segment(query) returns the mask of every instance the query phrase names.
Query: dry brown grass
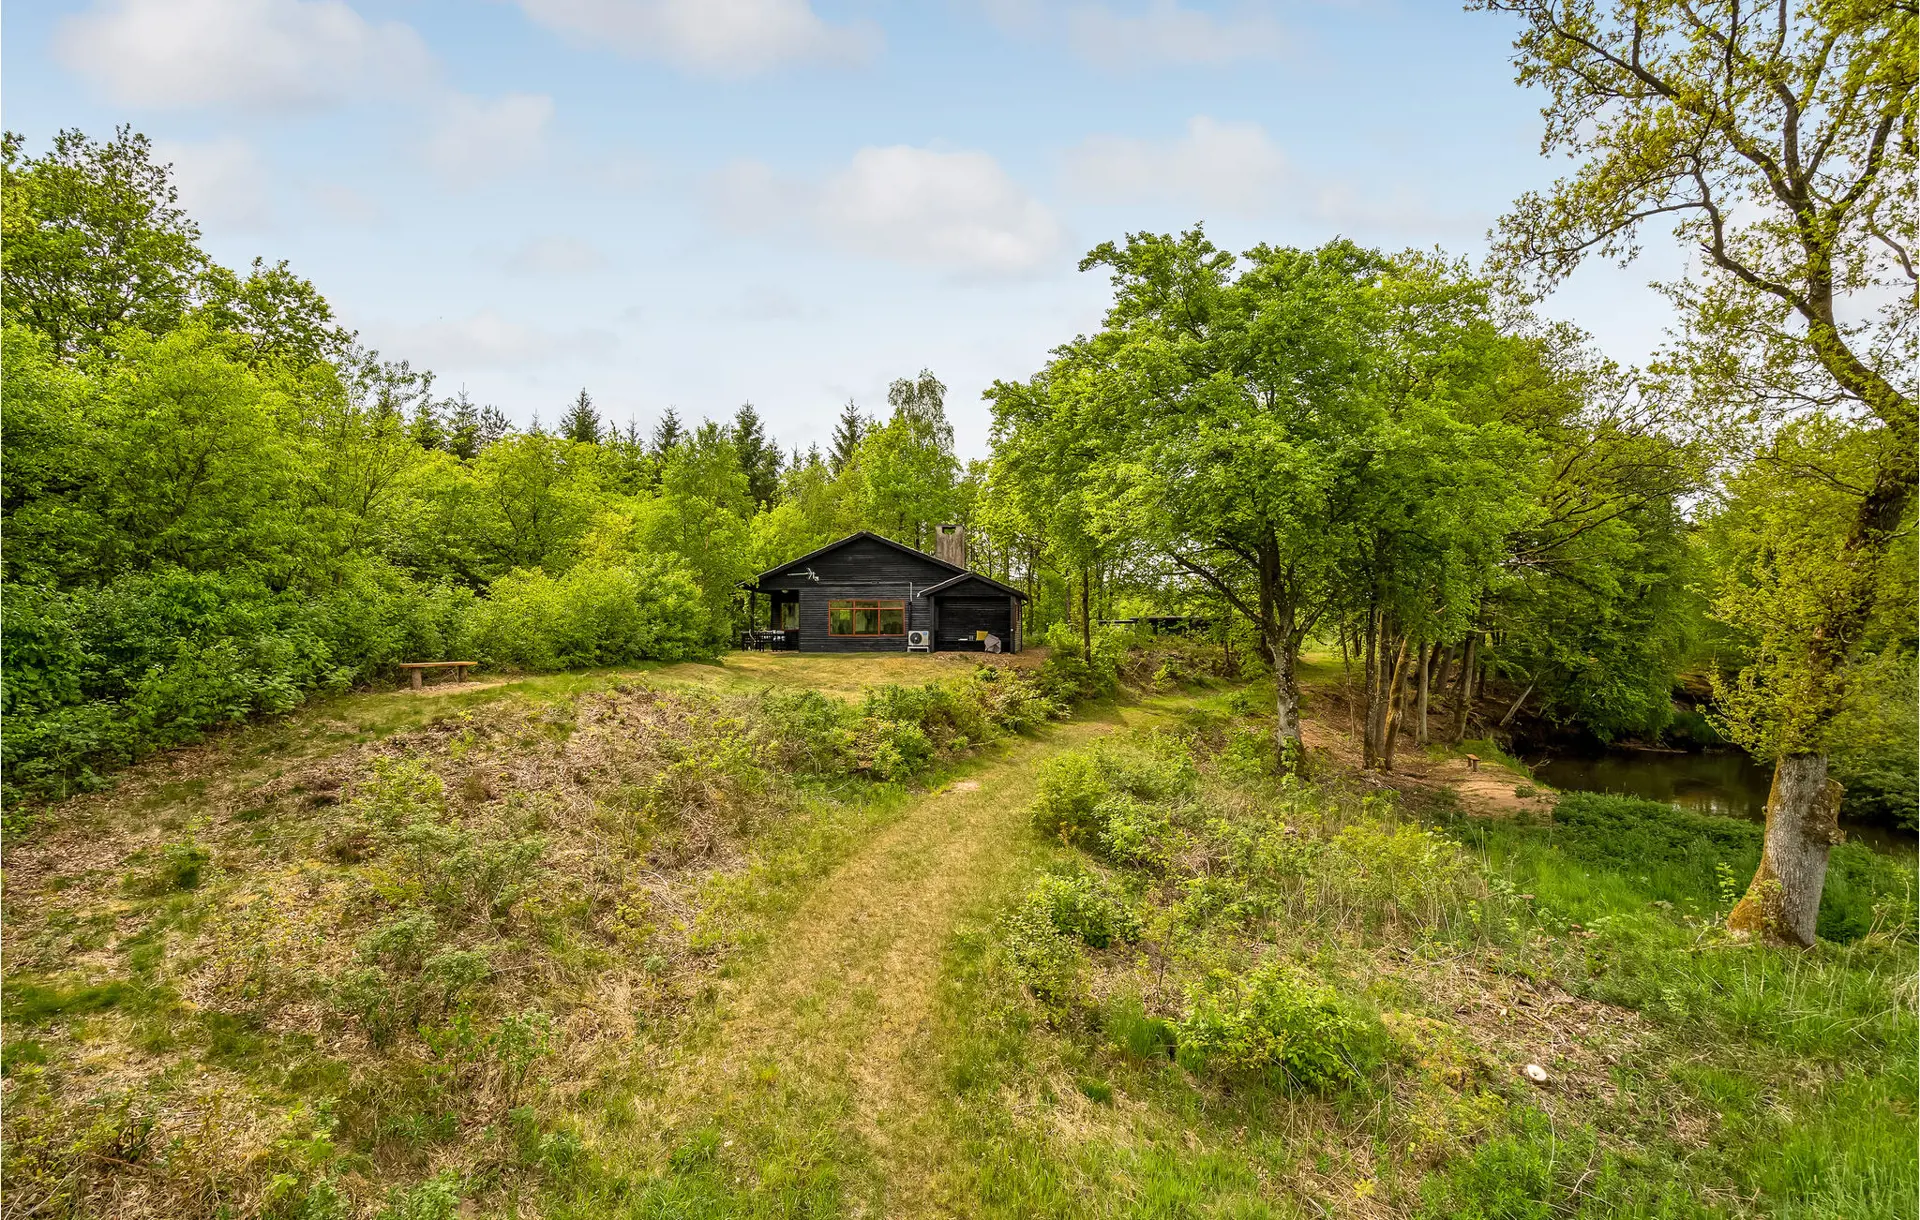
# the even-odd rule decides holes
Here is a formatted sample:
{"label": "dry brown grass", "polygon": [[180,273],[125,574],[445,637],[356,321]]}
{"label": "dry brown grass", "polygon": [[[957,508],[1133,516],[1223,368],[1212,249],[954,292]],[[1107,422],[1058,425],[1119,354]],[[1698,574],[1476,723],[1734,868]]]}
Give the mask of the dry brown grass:
{"label": "dry brown grass", "polygon": [[[781,769],[760,691],[820,687],[851,701],[872,687],[967,675],[983,658],[750,655],[719,664],[652,667],[639,682],[608,672],[353,695],[141,764],[111,790],[65,803],[9,850],[1,944],[8,970],[8,1040],[32,1039],[38,1062],[23,1061],[2,1084],[8,1151],[8,1214],[262,1215],[286,1192],[328,1177],[360,1209],[451,1164],[502,1190],[518,1179],[514,1107],[532,1104],[535,1129],[564,1117],[688,1031],[742,951],[786,919],[820,876],[901,810],[899,794],[849,778],[806,787]],[[937,918],[939,885],[966,886],[984,842],[949,815],[971,807],[987,841],[998,806],[978,778],[970,791],[926,798],[945,836],[934,854],[896,833],[877,850],[913,876],[853,876],[815,901],[845,901],[844,885],[871,883],[915,953],[933,953],[919,921]],[[832,977],[832,955],[864,949],[820,930],[805,937],[813,979]],[[897,952],[863,968],[877,982],[913,971]],[[537,1069],[518,1063],[509,1036],[524,1025]],[[47,1012],[27,1016],[13,998],[31,994]],[[982,691],[988,702],[1012,694],[1002,682]],[[815,911],[802,926],[824,928],[834,916]],[[1034,656],[987,661],[1027,669]],[[892,1076],[866,1072],[878,1092]]]}

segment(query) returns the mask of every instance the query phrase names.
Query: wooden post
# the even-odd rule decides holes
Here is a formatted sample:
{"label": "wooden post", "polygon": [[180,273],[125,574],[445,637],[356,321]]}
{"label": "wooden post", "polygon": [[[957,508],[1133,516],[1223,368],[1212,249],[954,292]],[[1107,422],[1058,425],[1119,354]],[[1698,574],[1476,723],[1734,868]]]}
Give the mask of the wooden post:
{"label": "wooden post", "polygon": [[422,670],[418,668],[410,669],[411,685],[413,690],[418,691],[423,688]]}

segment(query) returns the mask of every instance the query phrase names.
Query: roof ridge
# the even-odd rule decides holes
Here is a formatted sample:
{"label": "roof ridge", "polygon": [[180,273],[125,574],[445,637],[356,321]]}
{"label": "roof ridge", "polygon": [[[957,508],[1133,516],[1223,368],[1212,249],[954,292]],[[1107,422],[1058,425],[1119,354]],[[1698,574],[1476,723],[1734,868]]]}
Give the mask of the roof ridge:
{"label": "roof ridge", "polygon": [[869,530],[862,529],[813,550],[792,560],[786,561],[755,576],[752,583],[757,583],[780,574],[782,569],[810,561],[850,543],[865,538],[873,540],[946,569],[956,574],[968,574],[968,569]]}

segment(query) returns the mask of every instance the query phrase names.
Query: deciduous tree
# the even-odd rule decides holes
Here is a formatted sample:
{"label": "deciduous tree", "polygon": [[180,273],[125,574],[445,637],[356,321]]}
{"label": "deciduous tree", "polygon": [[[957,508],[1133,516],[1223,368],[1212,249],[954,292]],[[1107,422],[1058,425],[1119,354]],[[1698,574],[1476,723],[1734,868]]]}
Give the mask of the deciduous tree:
{"label": "deciduous tree", "polygon": [[[1854,595],[1910,525],[1915,482],[1916,206],[1912,185],[1920,151],[1916,120],[1920,25],[1911,0],[1824,0],[1766,5],[1726,0],[1479,0],[1478,6],[1520,18],[1515,58],[1521,81],[1547,90],[1543,150],[1579,157],[1581,166],[1547,193],[1524,195],[1500,227],[1499,254],[1549,287],[1594,253],[1630,260],[1647,222],[1671,222],[1676,236],[1699,255],[1698,272],[1664,288],[1681,313],[1678,332],[1662,363],[1697,414],[1751,427],[1759,439],[1743,438],[1782,504],[1819,500],[1830,491],[1819,472],[1843,457],[1809,448],[1830,439],[1887,461],[1846,481],[1850,518],[1842,530],[1833,511],[1815,515],[1831,528],[1818,547],[1850,565],[1818,623],[1802,622],[1792,581],[1760,580],[1742,597],[1721,596],[1717,611],[1737,622],[1777,624],[1753,669],[1732,688],[1745,693],[1738,720],[1785,727],[1752,737],[1777,757],[1764,860],[1733,923],[1764,935],[1807,944],[1824,877],[1825,848],[1815,846],[1829,821],[1825,732],[1872,606]],[[1797,527],[1756,550],[1784,559],[1810,544]],[[1858,419],[1885,433],[1884,441],[1856,442],[1848,425]],[[1825,423],[1795,423],[1783,440],[1780,421],[1809,411],[1834,416]],[[1780,650],[1804,646],[1804,655],[1788,663]]]}

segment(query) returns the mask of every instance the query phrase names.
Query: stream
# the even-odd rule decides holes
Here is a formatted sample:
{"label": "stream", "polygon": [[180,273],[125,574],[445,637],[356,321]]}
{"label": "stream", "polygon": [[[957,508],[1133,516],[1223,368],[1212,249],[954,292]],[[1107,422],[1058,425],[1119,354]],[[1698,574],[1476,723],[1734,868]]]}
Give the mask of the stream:
{"label": "stream", "polygon": [[[1764,822],[1772,771],[1738,750],[1688,753],[1614,749],[1591,754],[1560,753],[1528,758],[1534,777],[1559,790],[1619,793],[1673,804],[1694,812]],[[1883,852],[1912,855],[1916,848],[1916,836],[1878,823],[1867,823],[1843,816],[1839,823],[1850,838]]]}

